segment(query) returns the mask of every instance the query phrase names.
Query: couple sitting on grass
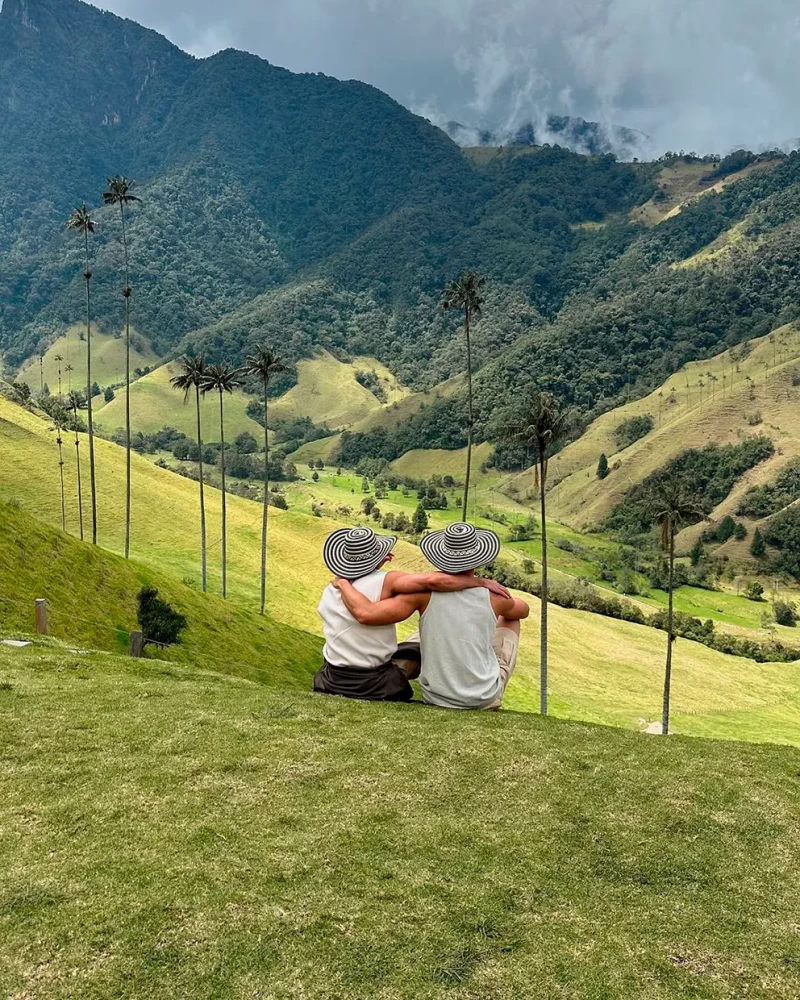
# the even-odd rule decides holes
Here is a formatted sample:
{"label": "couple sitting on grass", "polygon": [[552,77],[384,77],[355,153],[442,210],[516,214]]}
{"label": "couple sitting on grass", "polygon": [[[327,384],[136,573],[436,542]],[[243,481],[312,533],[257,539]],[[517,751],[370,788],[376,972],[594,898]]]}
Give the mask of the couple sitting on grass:
{"label": "couple sitting on grass", "polygon": [[[370,528],[341,529],[332,533],[325,542],[323,558],[335,578],[324,590],[319,608],[325,638],[324,665],[315,676],[314,691],[364,700],[409,701],[413,696],[410,680],[418,678],[425,703],[453,709],[499,709],[507,683],[516,666],[521,622],[530,613],[527,603],[513,598],[499,583],[474,576],[476,569],[494,561],[501,547],[497,534],[466,523],[454,523],[444,530],[430,532],[419,541],[423,553],[438,571],[428,573],[380,572],[391,559],[396,537],[379,536]],[[416,612],[420,612],[420,631],[398,646],[395,626]]]}

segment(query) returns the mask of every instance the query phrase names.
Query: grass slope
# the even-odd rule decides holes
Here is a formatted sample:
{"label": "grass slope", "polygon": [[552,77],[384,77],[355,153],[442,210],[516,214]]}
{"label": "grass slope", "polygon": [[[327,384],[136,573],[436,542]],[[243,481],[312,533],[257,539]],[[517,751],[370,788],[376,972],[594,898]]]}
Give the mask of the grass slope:
{"label": "grass slope", "polygon": [[[550,509],[554,517],[580,529],[599,524],[628,489],[686,449],[702,447],[710,442],[733,443],[748,435],[763,433],[773,438],[776,454],[743,477],[731,496],[713,515],[729,512],[746,486],[769,481],[786,462],[800,453],[797,417],[800,388],[792,384],[800,363],[800,332],[787,326],[766,337],[753,341],[751,354],[737,363],[728,351],[712,359],[688,364],[650,395],[608,412],[596,420],[583,436],[551,460]],[[619,453],[613,432],[627,418],[649,414],[656,421],[653,431]],[[528,473],[512,479],[510,495],[522,499],[532,489]],[[599,454],[606,453],[612,471],[602,482],[595,477]],[[712,399],[708,371],[717,378]]]}
{"label": "grass slope", "polygon": [[65,1000],[291,998],[310,1000],[501,1000],[567,998],[679,1000],[795,1000],[800,982],[796,910],[800,872],[793,860],[800,831],[800,758],[794,749],[653,738],[510,713],[462,715],[409,706],[359,704],[282,691],[181,666],[33,648],[14,651],[0,645],[0,860],[0,981],[5,996]]}
{"label": "grass slope", "polygon": [[[551,680],[552,710],[556,715],[640,728],[659,717],[665,641],[663,632],[581,612],[555,608],[551,610]],[[681,732],[800,743],[800,665],[759,665],[681,640],[676,648],[673,709],[675,730]],[[199,576],[197,485],[134,455],[132,553],[147,563],[149,573],[191,578],[196,589]],[[330,530],[345,522],[334,517],[312,517],[293,504],[289,511],[271,511],[269,611],[275,619],[318,633],[317,602],[329,575],[321,559],[322,542]],[[0,467],[0,498],[18,500],[23,511],[54,525],[60,524],[57,453],[45,421],[0,398],[0,446],[12,459]],[[259,571],[260,506],[236,497],[229,497],[229,590],[232,606],[257,607]],[[123,543],[124,451],[102,440],[97,447],[100,490],[100,542],[118,553]],[[538,603],[532,598],[532,618],[524,629],[518,669],[507,694],[507,707],[532,711],[538,703]],[[210,589],[219,592],[219,492],[207,489]],[[396,546],[396,567],[413,570],[427,566],[417,547],[403,540]],[[74,496],[73,470],[68,455],[67,482],[70,497]],[[355,506],[361,501],[348,490],[345,494]],[[322,497],[326,484],[314,484]],[[458,515],[454,509],[441,514],[451,518]],[[69,527],[76,529],[71,506]]]}
{"label": "grass slope", "polygon": [[774,168],[780,161],[766,159],[755,162],[712,183],[702,180],[713,168],[714,164],[678,161],[662,168],[657,179],[657,188],[660,193],[658,198],[653,198],[641,205],[636,207],[629,213],[631,221],[650,226],[656,225],[679,214],[685,207],[698,198],[713,192],[718,192],[728,185],[746,177],[753,172]]}
{"label": "grass slope", "polygon": [[383,364],[372,358],[356,358],[350,363],[341,362],[327,352],[322,352],[318,357],[298,362],[298,383],[270,406],[270,414],[276,419],[289,419],[297,417],[310,417],[316,424],[326,424],[333,429],[349,427],[373,413],[381,410],[384,406],[375,395],[356,380],[356,372],[360,370],[374,372],[380,380],[387,397],[388,405],[401,401],[409,394]]}
{"label": "grass slope", "polygon": [[[171,362],[161,366],[131,385],[131,418],[134,431],[152,433],[166,426],[172,427],[196,440],[196,427],[195,406],[193,396],[186,405],[182,393],[170,386],[170,380],[179,370],[178,362]],[[239,433],[247,431],[260,438],[264,431],[258,423],[246,415],[246,408],[249,397],[239,390],[225,399],[226,440],[232,441]],[[125,426],[125,405],[124,392],[118,392],[115,399],[101,407],[96,414],[97,423],[107,434]],[[219,440],[219,407],[217,394],[210,393],[202,400],[201,413],[204,440]]]}
{"label": "grass slope", "polygon": [[49,634],[63,640],[114,652],[127,652],[129,631],[137,627],[136,597],[143,584],[156,586],[161,596],[188,618],[181,644],[162,651],[148,646],[147,655],[183,662],[200,662],[235,674],[286,687],[307,687],[321,657],[319,638],[264,618],[248,607],[196,591],[172,576],[135,561],[127,561],[99,547],[92,547],[48,526],[0,500],[0,625],[5,632],[24,633],[32,632],[34,599],[47,597]]}
{"label": "grass slope", "polygon": [[[69,387],[86,390],[86,350],[85,327],[79,324],[70,327],[65,334],[53,342],[43,356],[44,381],[53,393],[58,392],[58,366],[62,368],[62,391],[67,392]],[[125,338],[93,330],[92,337],[92,379],[102,387],[124,381],[125,369]],[[131,372],[138,368],[153,367],[159,363],[159,359],[144,338],[132,331],[131,340]],[[40,389],[40,367],[38,357],[26,360],[17,379],[28,384],[35,393]],[[71,375],[65,370],[67,365],[74,367]],[[55,359],[59,354],[63,359],[60,363]]]}

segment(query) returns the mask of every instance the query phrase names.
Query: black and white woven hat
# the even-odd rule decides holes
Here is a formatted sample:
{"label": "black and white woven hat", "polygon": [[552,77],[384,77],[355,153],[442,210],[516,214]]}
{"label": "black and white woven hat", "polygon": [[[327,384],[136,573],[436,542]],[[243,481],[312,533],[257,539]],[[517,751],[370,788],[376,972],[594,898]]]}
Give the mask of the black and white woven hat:
{"label": "black and white woven hat", "polygon": [[350,529],[340,529],[332,533],[326,540],[323,551],[323,556],[326,566],[336,576],[351,580],[357,579],[374,571],[380,566],[397,541],[395,536],[379,536],[369,527],[358,527]]}
{"label": "black and white woven hat", "polygon": [[464,522],[455,522],[443,530],[434,531],[424,536],[420,541],[420,548],[428,560],[440,570],[450,573],[459,573],[474,569],[492,562],[500,551],[501,543],[497,534],[490,530],[476,528],[472,525]]}

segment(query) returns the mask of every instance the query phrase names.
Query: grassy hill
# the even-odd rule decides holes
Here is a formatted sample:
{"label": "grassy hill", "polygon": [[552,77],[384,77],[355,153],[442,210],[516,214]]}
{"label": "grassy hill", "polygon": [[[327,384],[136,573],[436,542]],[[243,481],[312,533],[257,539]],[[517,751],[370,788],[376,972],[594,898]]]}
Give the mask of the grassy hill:
{"label": "grassy hill", "polygon": [[774,168],[779,161],[765,157],[738,170],[733,171],[716,180],[705,180],[714,167],[707,163],[678,160],[663,167],[656,176],[656,192],[653,198],[631,210],[629,214],[631,221],[651,226],[656,225],[679,214],[688,205],[709,194],[718,193],[730,184],[743,179],[755,172]]}
{"label": "grassy hill", "polygon": [[54,648],[0,648],[0,815],[2,864],[0,982],[9,997],[176,998],[304,997],[308,1000],[410,1000],[580,997],[607,998],[795,1000],[800,974],[796,914],[800,875],[792,861],[800,831],[800,789],[796,749],[652,737],[510,713],[465,715],[409,706],[359,704],[270,688],[199,669]]}
{"label": "grassy hill", "polygon": [[[85,327],[78,324],[71,327],[50,345],[43,356],[42,368],[44,380],[53,394],[58,391],[58,367],[62,368],[62,382],[64,393],[70,388],[86,390],[86,356]],[[125,368],[125,342],[123,337],[96,331],[92,332],[92,378],[102,387],[115,385],[124,380]],[[159,363],[159,359],[144,339],[132,330],[131,341],[131,372],[138,368],[153,367]],[[35,393],[40,389],[40,367],[38,357],[33,357],[24,363],[17,377],[21,381],[27,383]],[[71,374],[66,371],[67,364],[74,368]],[[60,363],[55,359],[59,354],[63,359]]]}
{"label": "grassy hill", "polygon": [[[170,380],[179,370],[178,362],[168,362],[135,382],[131,386],[131,417],[134,430],[151,434],[168,425],[196,440],[196,420],[194,399],[190,397],[189,404],[184,403],[183,393],[175,390],[170,384]],[[259,437],[263,434],[262,427],[245,413],[249,397],[238,389],[233,395],[227,397],[225,405],[226,440],[232,441],[240,432],[247,431]],[[111,433],[118,428],[125,426],[125,402],[123,389],[114,399],[97,410],[95,420],[105,433]],[[217,394],[210,393],[202,400],[201,411],[205,440],[219,440],[219,404]]]}
{"label": "grassy hill", "polygon": [[[751,342],[751,350],[743,358],[738,351],[728,351],[707,361],[688,364],[650,395],[605,413],[592,424],[584,434],[551,461],[550,477],[554,485],[550,493],[550,508],[554,517],[580,529],[600,524],[625,491],[686,449],[702,447],[710,442],[733,443],[748,435],[763,433],[774,439],[775,455],[748,472],[713,517],[732,511],[739,496],[748,486],[770,481],[787,462],[800,453],[796,416],[800,390],[794,383],[800,364],[800,331],[788,325],[774,334]],[[654,430],[620,451],[614,432],[625,420],[646,415],[653,417]],[[511,496],[521,496],[531,488],[528,474],[512,479]],[[595,475],[600,453],[606,453],[612,471],[602,482]]]}
{"label": "grassy hill", "polygon": [[[348,427],[404,399],[411,391],[402,387],[388,369],[374,358],[358,357],[348,364],[340,361],[324,350],[318,357],[297,362],[298,383],[270,406],[271,418],[287,420],[297,417],[309,417],[314,423],[327,425],[333,429]],[[359,383],[355,377],[358,372],[375,373],[386,398],[384,404],[370,390]]]}
{"label": "grassy hill", "polygon": [[148,646],[148,655],[179,662],[198,663],[278,686],[307,688],[322,653],[319,638],[260,616],[254,609],[240,603],[224,602],[220,597],[199,592],[168,572],[157,570],[139,561],[128,561],[101,548],[88,545],[39,521],[4,501],[0,501],[0,534],[4,540],[0,556],[0,630],[17,634],[32,632],[34,599],[41,597],[48,599],[48,633],[62,640],[113,652],[127,652],[129,632],[137,628],[136,597],[143,584],[157,587],[161,597],[186,616],[188,624],[179,644],[164,651]]}
{"label": "grassy hill", "polygon": [[[557,715],[641,729],[659,716],[665,634],[656,630],[583,612],[554,608],[551,612],[551,675],[552,711]],[[677,646],[673,709],[674,728],[681,733],[800,743],[800,664],[757,664],[681,640]],[[145,561],[150,572],[185,580],[196,591],[199,578],[197,484],[133,456],[132,556]],[[269,611],[275,619],[314,633],[320,629],[315,607],[329,575],[321,559],[322,541],[329,531],[353,519],[330,516],[316,517],[292,503],[290,511],[271,511]],[[45,421],[0,398],[0,445],[13,458],[0,469],[0,499],[18,501],[23,512],[53,525],[60,524],[57,453]],[[258,607],[260,506],[234,496],[229,498],[229,590],[232,606]],[[124,451],[107,441],[97,443],[100,540],[105,547],[119,553],[123,542]],[[532,618],[524,631],[518,671],[508,690],[507,707],[534,710],[538,700],[537,601],[531,598]],[[219,592],[219,492],[207,489],[210,589]],[[427,566],[417,547],[401,540],[396,549],[396,566],[413,570]],[[68,528],[75,533],[73,468],[67,455]],[[349,490],[337,494],[354,500]]]}

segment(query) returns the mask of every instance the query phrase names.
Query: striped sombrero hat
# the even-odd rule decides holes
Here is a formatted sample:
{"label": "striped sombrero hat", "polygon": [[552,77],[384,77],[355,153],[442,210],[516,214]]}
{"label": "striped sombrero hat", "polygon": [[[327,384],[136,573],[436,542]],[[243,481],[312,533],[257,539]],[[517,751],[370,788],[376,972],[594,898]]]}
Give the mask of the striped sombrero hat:
{"label": "striped sombrero hat", "polygon": [[358,527],[350,529],[340,529],[332,533],[326,540],[323,551],[323,558],[328,569],[337,576],[350,580],[358,579],[372,572],[380,566],[397,541],[395,536],[379,536],[370,527]]}
{"label": "striped sombrero hat", "polygon": [[420,540],[420,548],[428,560],[440,570],[450,573],[459,573],[474,569],[492,562],[500,551],[501,543],[497,534],[490,530],[477,528],[469,523],[455,522],[445,529],[431,532]]}

